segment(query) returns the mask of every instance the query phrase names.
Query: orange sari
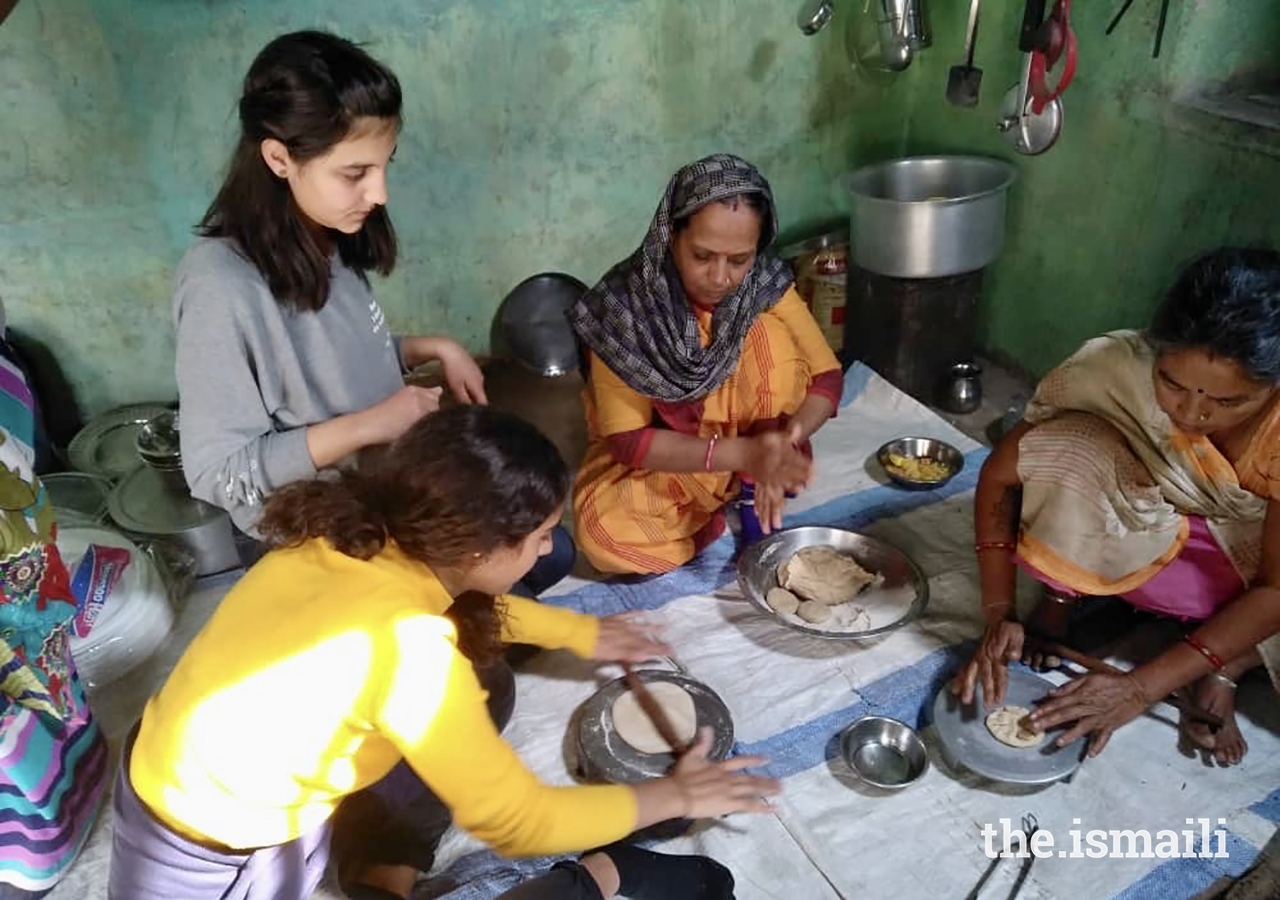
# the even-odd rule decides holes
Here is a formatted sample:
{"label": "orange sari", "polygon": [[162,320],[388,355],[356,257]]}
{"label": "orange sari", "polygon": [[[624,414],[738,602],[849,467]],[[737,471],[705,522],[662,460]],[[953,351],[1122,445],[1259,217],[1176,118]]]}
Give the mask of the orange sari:
{"label": "orange sari", "polygon": [[1180,555],[1188,539],[1188,515],[1201,516],[1246,585],[1252,582],[1260,561],[1262,523],[1268,500],[1280,499],[1280,403],[1261,417],[1237,458],[1229,459],[1206,437],[1177,432],[1157,404],[1151,380],[1156,355],[1137,332],[1114,332],[1089,342],[1042,381],[1025,417],[1036,426],[1019,442],[1019,473],[1023,491],[1019,554],[1032,567],[1073,590],[1090,595],[1118,595],[1140,587]]}
{"label": "orange sari", "polygon": [[[738,493],[735,474],[726,472],[671,473],[632,468],[614,459],[607,438],[654,425],[657,404],[628,386],[593,354],[585,396],[590,442],[574,488],[575,538],[579,548],[599,571],[609,573],[664,573],[688,561],[724,527],[720,509]],[[749,331],[738,367],[727,381],[701,401],[701,414],[686,433],[701,438],[729,438],[750,433],[754,425],[794,414],[805,401],[813,376],[838,369],[840,365],[800,296],[791,288],[775,306],[760,316]],[[696,310],[702,345],[709,344],[711,312]]]}

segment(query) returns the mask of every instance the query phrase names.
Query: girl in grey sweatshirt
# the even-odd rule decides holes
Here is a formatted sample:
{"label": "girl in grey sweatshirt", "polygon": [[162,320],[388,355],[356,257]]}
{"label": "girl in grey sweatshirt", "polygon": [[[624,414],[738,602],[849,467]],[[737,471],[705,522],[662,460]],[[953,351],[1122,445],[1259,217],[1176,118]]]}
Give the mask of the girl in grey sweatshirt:
{"label": "girl in grey sweatshirt", "polygon": [[440,359],[450,388],[461,402],[486,402],[481,371],[463,347],[444,337],[393,338],[368,282],[369,270],[389,275],[396,261],[396,239],[387,210],[386,168],[393,156],[400,127],[401,91],[394,74],[351,43],[331,35],[303,31],[276,39],[261,52],[247,75],[239,108],[242,130],[223,185],[198,228],[202,236],[179,265],[174,300],[183,465],[193,495],[227,510],[239,528],[253,536],[264,498],[279,487],[341,464],[361,448],[392,441],[421,417],[438,409],[439,391],[404,385],[403,372],[431,359]]}

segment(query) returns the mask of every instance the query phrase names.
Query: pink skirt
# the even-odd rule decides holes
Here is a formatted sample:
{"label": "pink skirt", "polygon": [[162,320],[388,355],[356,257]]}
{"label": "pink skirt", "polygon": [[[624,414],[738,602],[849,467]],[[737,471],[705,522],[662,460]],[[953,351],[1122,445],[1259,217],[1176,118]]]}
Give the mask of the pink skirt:
{"label": "pink skirt", "polygon": [[[1185,621],[1199,621],[1207,619],[1242,593],[1246,586],[1227,555],[1216,542],[1204,517],[1189,516],[1189,537],[1181,553],[1142,586],[1118,596],[1135,607]],[[1080,593],[1046,576],[1019,557],[1016,562],[1023,570],[1055,592],[1068,597],[1079,597]]]}

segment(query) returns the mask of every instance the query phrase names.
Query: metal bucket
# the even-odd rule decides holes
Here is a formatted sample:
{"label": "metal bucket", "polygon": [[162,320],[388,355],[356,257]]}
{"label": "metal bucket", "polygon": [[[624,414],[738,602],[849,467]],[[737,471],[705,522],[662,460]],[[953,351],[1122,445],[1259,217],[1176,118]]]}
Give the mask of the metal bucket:
{"label": "metal bucket", "polygon": [[1003,249],[1007,190],[1017,177],[1013,166],[1000,160],[966,156],[912,157],[864,167],[844,178],[851,200],[851,234],[854,263],[867,271],[898,278],[941,278],[979,270],[993,262]]}

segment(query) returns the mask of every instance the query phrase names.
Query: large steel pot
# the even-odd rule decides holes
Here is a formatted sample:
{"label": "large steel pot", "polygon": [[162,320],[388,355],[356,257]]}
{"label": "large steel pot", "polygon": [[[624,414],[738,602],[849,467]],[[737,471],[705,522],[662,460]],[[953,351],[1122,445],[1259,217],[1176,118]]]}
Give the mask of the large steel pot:
{"label": "large steel pot", "polygon": [[1001,160],[966,156],[910,157],[863,167],[845,178],[845,184],[851,199],[851,232],[853,261],[859,267],[878,274],[901,278],[940,278],[983,269],[997,258],[1003,247],[1007,190],[1017,177],[1015,167]]}
{"label": "large steel pot", "polygon": [[113,491],[108,501],[111,518],[119,528],[140,538],[165,538],[185,548],[194,556],[197,575],[212,574],[239,567],[242,561],[235,542],[233,525],[227,513],[187,494],[174,492],[164,479],[163,474],[148,466],[140,466],[122,480]]}

